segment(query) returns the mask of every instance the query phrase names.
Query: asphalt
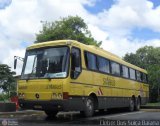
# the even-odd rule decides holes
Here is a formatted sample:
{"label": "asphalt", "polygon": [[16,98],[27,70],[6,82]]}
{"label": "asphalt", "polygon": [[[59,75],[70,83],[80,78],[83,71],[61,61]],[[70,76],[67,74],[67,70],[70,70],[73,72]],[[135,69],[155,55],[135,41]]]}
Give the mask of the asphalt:
{"label": "asphalt", "polygon": [[33,111],[31,110],[8,113],[0,113],[0,125],[2,121],[3,122],[7,121],[11,125],[30,126],[28,125],[35,126],[58,126],[56,125],[64,126],[68,125],[75,126],[81,125],[84,126],[88,126],[93,125],[98,126],[102,125],[111,126],[154,126],[160,126],[160,109],[141,109],[141,111],[129,112],[127,110],[119,109],[111,109],[111,110],[103,112],[104,113],[96,112],[94,117],[89,118],[85,118],[82,116],[81,116],[79,112],[61,112],[54,118],[50,118],[46,116],[44,112],[40,111]]}
{"label": "asphalt", "polygon": [[[13,114],[19,114],[32,113],[44,113],[42,111],[28,110],[23,110],[19,109],[19,110],[11,112],[0,112],[0,115],[4,115]],[[145,105],[141,106],[141,109],[160,109],[160,106],[152,106]]]}

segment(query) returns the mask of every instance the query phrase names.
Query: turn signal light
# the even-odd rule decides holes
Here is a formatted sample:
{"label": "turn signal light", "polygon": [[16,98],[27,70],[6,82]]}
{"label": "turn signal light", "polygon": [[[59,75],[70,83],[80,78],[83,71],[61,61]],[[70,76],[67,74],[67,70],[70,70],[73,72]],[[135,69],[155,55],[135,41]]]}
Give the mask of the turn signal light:
{"label": "turn signal light", "polygon": [[25,94],[24,93],[20,93],[17,95],[21,98],[24,98],[25,96]]}

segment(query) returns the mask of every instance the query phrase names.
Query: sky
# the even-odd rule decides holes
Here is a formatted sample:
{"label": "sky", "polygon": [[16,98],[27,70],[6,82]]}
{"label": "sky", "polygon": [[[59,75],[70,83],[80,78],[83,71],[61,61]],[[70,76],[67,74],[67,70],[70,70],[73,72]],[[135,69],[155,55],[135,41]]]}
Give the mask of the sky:
{"label": "sky", "polygon": [[[0,63],[7,64],[13,69],[13,58],[16,54],[16,56],[24,57],[26,47],[34,43],[35,39],[36,39],[35,34],[39,32],[42,28],[41,21],[54,21],[59,19],[60,17],[75,16],[77,15],[84,19],[84,20],[92,34],[95,39],[102,42],[102,48],[115,54],[122,57],[127,53],[134,53],[137,49],[146,45],[156,47],[160,47],[160,0],[0,0],[0,55],[1,53]],[[17,74],[20,74],[22,64],[19,60],[17,71],[16,69]]]}

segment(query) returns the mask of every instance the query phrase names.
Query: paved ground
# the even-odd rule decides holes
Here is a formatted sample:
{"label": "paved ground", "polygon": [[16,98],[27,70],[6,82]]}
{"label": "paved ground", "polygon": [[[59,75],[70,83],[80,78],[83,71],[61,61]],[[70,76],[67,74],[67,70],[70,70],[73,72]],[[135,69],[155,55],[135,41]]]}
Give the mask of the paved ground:
{"label": "paved ground", "polygon": [[122,126],[141,126],[139,125],[146,126],[160,126],[160,109],[142,109],[141,111],[137,112],[128,112],[125,110],[115,109],[117,110],[113,110],[107,111],[103,113],[96,112],[94,117],[88,118],[84,118],[77,112],[73,112],[59,113],[56,118],[52,119],[47,117],[44,112],[38,111],[27,111],[23,112],[15,113],[0,114],[0,125],[3,125],[1,126],[8,124],[9,125],[36,126],[51,126],[62,125],[60,126],[73,125],[71,126],[78,125],[99,125],[115,126],[113,125]]}

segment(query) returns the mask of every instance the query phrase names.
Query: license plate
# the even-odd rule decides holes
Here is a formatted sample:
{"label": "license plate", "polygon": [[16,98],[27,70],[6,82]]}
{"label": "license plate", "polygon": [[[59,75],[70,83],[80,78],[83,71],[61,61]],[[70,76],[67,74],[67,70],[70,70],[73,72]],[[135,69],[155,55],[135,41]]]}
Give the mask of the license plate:
{"label": "license plate", "polygon": [[37,109],[42,109],[42,106],[40,105],[35,105],[34,108]]}

